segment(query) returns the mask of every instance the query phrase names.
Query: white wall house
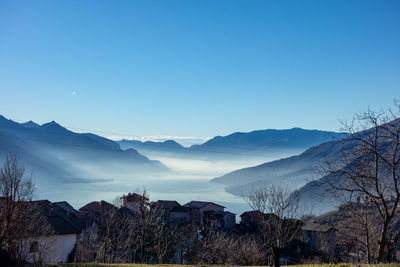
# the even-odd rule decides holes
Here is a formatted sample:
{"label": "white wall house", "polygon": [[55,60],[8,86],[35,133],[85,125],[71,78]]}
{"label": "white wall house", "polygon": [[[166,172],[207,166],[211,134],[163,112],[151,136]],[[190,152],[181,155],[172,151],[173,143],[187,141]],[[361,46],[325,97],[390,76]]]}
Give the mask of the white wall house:
{"label": "white wall house", "polygon": [[78,212],[66,202],[56,202],[52,203],[46,200],[41,200],[33,203],[37,209],[42,211],[44,216],[43,229],[38,229],[38,232],[32,234],[32,236],[20,242],[16,241],[19,245],[19,258],[23,261],[33,264],[38,263],[48,264],[67,263],[76,246],[78,236],[80,235],[85,224],[83,220],[74,215]]}
{"label": "white wall house", "polygon": [[75,247],[77,238],[77,234],[58,234],[60,235],[42,236],[38,237],[29,239],[24,241],[22,250],[23,256],[27,263],[42,263],[47,264],[64,263],[68,263],[68,257],[73,251]]}

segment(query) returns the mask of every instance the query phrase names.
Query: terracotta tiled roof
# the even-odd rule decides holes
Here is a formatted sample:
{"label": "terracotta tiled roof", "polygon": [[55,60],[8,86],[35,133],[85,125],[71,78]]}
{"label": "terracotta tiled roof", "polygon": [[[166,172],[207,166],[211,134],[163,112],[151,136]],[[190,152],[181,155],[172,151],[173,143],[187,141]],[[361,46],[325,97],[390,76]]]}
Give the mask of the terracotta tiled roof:
{"label": "terracotta tiled roof", "polygon": [[107,202],[102,200],[103,201],[95,201],[91,202],[84,206],[79,209],[79,211],[85,212],[89,212],[93,213],[97,215],[101,215],[108,209],[116,209],[116,207],[111,204]]}

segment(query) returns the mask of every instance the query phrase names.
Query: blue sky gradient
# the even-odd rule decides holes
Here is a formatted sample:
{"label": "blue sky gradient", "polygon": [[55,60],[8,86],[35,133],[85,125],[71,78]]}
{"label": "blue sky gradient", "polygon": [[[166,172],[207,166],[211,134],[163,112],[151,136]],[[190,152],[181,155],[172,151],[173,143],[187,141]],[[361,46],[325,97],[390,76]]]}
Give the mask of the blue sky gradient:
{"label": "blue sky gradient", "polygon": [[54,120],[72,129],[96,131],[103,135],[207,137],[257,129],[298,127],[338,131],[340,119],[350,119],[355,112],[364,110],[369,106],[376,109],[388,107],[400,94],[400,1],[318,1],[131,1],[0,1],[0,114],[18,121],[34,120],[39,123]]}

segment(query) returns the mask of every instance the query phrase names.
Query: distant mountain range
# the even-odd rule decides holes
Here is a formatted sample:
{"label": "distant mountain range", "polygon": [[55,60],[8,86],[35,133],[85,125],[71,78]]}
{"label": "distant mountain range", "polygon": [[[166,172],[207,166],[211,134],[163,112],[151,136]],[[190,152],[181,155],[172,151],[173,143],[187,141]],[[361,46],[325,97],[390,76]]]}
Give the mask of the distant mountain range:
{"label": "distant mountain range", "polygon": [[[270,157],[283,159],[266,163],[253,167],[238,170],[214,179],[213,182],[221,183],[227,186],[227,191],[238,195],[241,191],[261,183],[286,183],[294,189],[301,188],[303,196],[315,200],[314,189],[310,190],[308,182],[314,178],[321,178],[313,171],[324,158],[333,158],[337,157],[342,146],[346,145],[342,138],[347,135],[342,133],[296,128],[281,130],[268,129],[243,133],[235,133],[225,136],[217,136],[202,144],[185,147],[172,140],[161,142],[142,142],[134,140],[123,140],[116,142],[91,133],[75,133],[53,121],[42,125],[32,122],[20,123],[7,119],[0,115],[0,161],[2,161],[7,153],[16,152],[29,171],[33,171],[35,178],[39,179],[41,187],[49,187],[53,184],[66,184],[108,182],[120,179],[129,179],[134,182],[137,177],[161,177],[169,172],[168,168],[159,161],[151,160],[147,156],[157,155],[173,157],[205,159],[211,161],[225,159],[235,159],[240,160],[253,157],[260,158],[257,162],[268,161]],[[301,155],[284,158],[298,153]]]}
{"label": "distant mountain range", "polygon": [[292,155],[301,152],[310,147],[329,141],[340,139],[346,135],[342,133],[316,130],[309,130],[298,128],[282,130],[271,129],[248,132],[238,132],[225,136],[217,136],[209,140],[202,144],[189,147],[184,147],[174,141],[170,140],[163,142],[143,142],[135,140],[122,140],[118,142],[122,148],[133,148],[145,154],[150,153],[164,153],[177,156],[204,157],[212,158],[253,157],[268,156],[272,154]]}
{"label": "distant mountain range", "polygon": [[299,189],[302,193],[303,201],[307,201],[317,209],[324,209],[328,210],[336,203],[326,204],[328,203],[321,204],[322,199],[319,193],[323,194],[323,191],[314,187],[315,183],[309,183],[322,178],[325,175],[321,172],[321,168],[327,159],[332,162],[337,161],[341,155],[341,151],[350,144],[344,139],[341,140],[326,142],[308,149],[299,155],[269,162],[256,166],[237,170],[213,179],[212,182],[219,183],[226,185],[226,191],[236,195],[240,195],[244,192],[251,190],[259,185],[266,184],[277,184],[286,185],[293,190]]}
{"label": "distant mountain range", "polygon": [[[333,175],[323,171],[326,166],[326,162],[334,163],[337,168],[344,168],[342,158],[342,152],[348,150],[356,145],[353,140],[345,137],[339,140],[326,142],[310,148],[299,155],[289,157],[265,163],[252,167],[236,170],[219,177],[212,179],[212,182],[218,183],[226,185],[226,191],[238,195],[253,189],[262,184],[279,184],[287,185],[290,189],[295,190],[299,193],[301,201],[304,207],[313,208],[314,212],[319,214],[336,208],[337,202],[327,191],[328,184],[337,184],[342,182],[344,177],[337,174]],[[348,157],[347,160],[353,168],[357,166],[357,158]],[[374,128],[357,133],[356,135],[365,135],[368,131],[370,136],[374,136]],[[400,123],[400,120],[395,120],[387,123],[394,125],[396,129]],[[381,143],[382,149],[386,149],[387,144]]]}
{"label": "distant mountain range", "polygon": [[[86,183],[101,180],[111,179],[110,176],[104,173],[108,172],[125,171],[129,173],[136,173],[163,172],[169,169],[161,163],[157,161],[150,160],[133,149],[122,150],[118,143],[94,134],[88,133],[75,133],[65,128],[53,121],[42,125],[37,124],[31,121],[24,123],[19,123],[7,119],[0,115],[0,159],[3,159],[7,153],[17,153],[28,170],[34,170],[34,177],[51,182],[70,183]],[[93,171],[105,174],[99,178],[98,175],[93,175]]]}
{"label": "distant mountain range", "polygon": [[227,151],[242,150],[249,150],[264,151],[270,149],[304,149],[328,141],[335,140],[344,136],[343,133],[315,130],[308,130],[300,128],[291,128],[282,130],[274,129],[260,130],[249,132],[236,132],[226,136],[217,136],[200,145],[194,145],[190,148],[198,150],[206,150],[222,149]]}
{"label": "distant mountain range", "polygon": [[140,150],[150,150],[173,151],[181,151],[185,150],[185,147],[184,147],[175,141],[171,140],[168,140],[163,142],[159,142],[147,141],[143,142],[135,140],[129,140],[123,139],[117,142],[120,146],[123,149],[134,148]]}

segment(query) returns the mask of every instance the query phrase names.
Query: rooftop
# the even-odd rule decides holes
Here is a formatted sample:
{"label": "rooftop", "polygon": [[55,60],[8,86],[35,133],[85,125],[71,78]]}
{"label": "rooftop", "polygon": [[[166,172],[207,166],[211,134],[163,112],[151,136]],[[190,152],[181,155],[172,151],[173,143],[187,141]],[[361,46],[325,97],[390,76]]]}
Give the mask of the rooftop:
{"label": "rooftop", "polygon": [[175,207],[181,206],[177,201],[169,200],[158,200],[157,202],[153,202],[153,204],[161,208],[166,209],[171,209]]}
{"label": "rooftop", "polygon": [[48,216],[46,219],[48,223],[54,232],[54,234],[62,235],[65,234],[79,234],[82,230],[81,223],[74,220],[78,220],[75,218],[71,218],[60,216]]}
{"label": "rooftop", "polygon": [[57,205],[59,207],[69,214],[74,214],[78,212],[77,210],[72,207],[69,203],[65,201],[60,201],[62,202],[54,202],[53,204]]}
{"label": "rooftop", "polygon": [[303,231],[323,232],[327,232],[332,229],[334,228],[328,225],[324,225],[313,222],[307,222],[302,228]]}
{"label": "rooftop", "polygon": [[94,213],[99,215],[103,213],[109,208],[116,208],[115,206],[103,200],[101,201],[94,201],[87,204],[79,209],[79,211],[88,212]]}
{"label": "rooftop", "polygon": [[172,212],[189,212],[190,210],[190,208],[189,207],[181,206],[177,206],[171,209]]}
{"label": "rooftop", "polygon": [[225,208],[224,206],[211,202],[196,201],[192,201],[190,202],[185,204],[184,206],[186,207],[197,208],[201,208],[209,204],[211,204],[216,205],[220,207]]}

